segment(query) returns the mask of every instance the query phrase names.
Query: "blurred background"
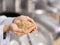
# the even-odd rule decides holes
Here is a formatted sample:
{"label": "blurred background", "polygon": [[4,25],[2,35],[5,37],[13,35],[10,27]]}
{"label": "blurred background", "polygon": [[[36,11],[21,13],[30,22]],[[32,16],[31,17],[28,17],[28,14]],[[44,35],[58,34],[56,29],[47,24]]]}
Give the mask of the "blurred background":
{"label": "blurred background", "polygon": [[49,16],[51,16],[55,19],[59,21],[59,16],[60,8],[59,4],[60,6],[60,0],[56,1],[58,0],[0,0],[0,12],[4,11],[11,12],[17,12],[27,14],[27,11],[29,13],[33,13],[35,9],[36,10],[42,9],[48,12]]}
{"label": "blurred background", "polygon": [[[33,18],[35,21],[38,22],[40,25],[43,25],[44,28],[46,28],[47,31],[48,31],[48,33],[52,34],[53,39],[55,39],[56,37],[59,37],[60,33],[59,31],[60,30],[60,20],[59,19],[60,19],[59,17],[60,17],[60,0],[0,0],[0,14],[1,12],[16,12],[22,14],[30,16],[31,18]],[[57,43],[55,43],[56,41],[54,43],[54,45]],[[39,27],[43,29],[42,27]],[[60,45],[60,44],[57,44],[57,45]],[[24,45],[22,44],[22,45]],[[44,30],[45,30],[45,29]],[[32,44],[31,44],[32,45]]]}

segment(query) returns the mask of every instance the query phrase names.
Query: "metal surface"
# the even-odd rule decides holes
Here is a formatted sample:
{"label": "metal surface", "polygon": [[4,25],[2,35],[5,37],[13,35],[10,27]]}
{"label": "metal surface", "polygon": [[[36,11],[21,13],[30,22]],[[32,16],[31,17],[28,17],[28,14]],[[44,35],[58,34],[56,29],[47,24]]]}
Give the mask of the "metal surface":
{"label": "metal surface", "polygon": [[[22,0],[22,1],[21,0],[18,0],[18,1],[16,0],[17,2],[15,2],[15,0],[6,0],[5,2],[6,2],[6,7],[5,7],[6,8],[5,11],[12,11],[12,12],[15,12],[17,10],[17,12],[19,12],[19,13],[23,13],[24,15],[27,15],[29,16],[32,18],[36,21],[39,28],[38,29],[36,32],[27,35],[24,35],[25,36],[17,37],[16,35],[13,34],[11,34],[11,43],[13,40],[17,41],[19,43],[19,45],[40,45],[43,44],[43,45],[52,45],[53,38],[55,38],[54,36],[57,36],[53,34],[56,34],[56,31],[58,29],[58,21],[57,21],[49,17],[49,16],[47,16],[45,14],[43,15],[42,14],[40,15],[40,14],[36,14],[33,12],[36,11],[37,9],[43,9],[51,12],[53,12],[54,10],[52,10],[53,8],[50,7],[50,6],[49,7],[47,3],[46,0],[33,0],[33,1],[30,1],[30,3],[28,3],[28,0],[25,1],[25,0]],[[0,4],[0,10],[1,10],[1,13],[4,10],[2,9],[2,0],[0,0],[1,1],[1,4]],[[17,4],[15,5],[15,3],[18,3],[20,5],[17,7]],[[32,11],[32,13],[29,13],[28,10]],[[18,3],[18,1],[21,1],[21,3]],[[33,9],[34,6],[35,6],[35,8],[36,10]],[[30,8],[27,6],[29,4]],[[30,4],[31,2],[32,4]],[[34,3],[35,5],[33,5]],[[19,10],[21,11],[19,12]],[[33,7],[31,8],[31,7]],[[19,9],[19,8],[21,8]],[[35,39],[33,40],[33,39]],[[10,5],[11,4],[11,5]],[[21,10],[20,9],[21,9]],[[31,10],[30,10],[31,9]],[[40,13],[40,12],[39,12]],[[32,13],[33,13],[33,14]],[[37,34],[37,35],[36,34]],[[53,35],[54,35],[54,36]],[[15,42],[14,42],[15,43]],[[18,45],[18,44],[17,45]]]}
{"label": "metal surface", "polygon": [[38,30],[36,32],[30,33],[30,34],[18,37],[17,36],[13,34],[13,36],[11,33],[11,43],[12,41],[12,40],[16,40],[17,42],[21,42],[18,44],[25,45],[41,45],[39,44],[48,45],[52,45],[53,43],[53,39],[57,37],[54,37],[58,35],[56,35],[56,31],[58,28],[58,22],[55,20],[44,14],[45,15],[40,14],[42,15],[38,14],[28,14],[28,16],[29,16],[35,20],[38,26]]}
{"label": "metal surface", "polygon": [[[11,43],[13,39],[14,40],[18,42],[20,42],[21,45],[43,45],[41,44],[46,45],[52,45],[53,44],[52,41],[53,41],[51,36],[43,26],[38,23],[37,22],[38,28],[38,30],[36,32],[30,33],[27,35],[22,36],[18,37],[15,35],[16,36],[12,35],[10,36],[12,36],[11,39],[12,37],[11,41]],[[15,42],[14,43],[15,45]]]}
{"label": "metal surface", "polygon": [[[45,12],[44,9],[42,14],[36,14],[35,18],[36,18],[35,20],[44,26],[44,27],[48,29],[48,31],[52,34],[54,39],[55,39],[59,32],[59,28],[58,30],[59,26],[59,21],[55,20],[54,19],[50,17],[45,13],[46,11]],[[41,10],[40,11],[41,13]],[[38,12],[39,12],[39,11],[38,10]],[[39,18],[37,18],[37,17],[38,17]],[[39,20],[40,21],[38,21],[38,20]]]}

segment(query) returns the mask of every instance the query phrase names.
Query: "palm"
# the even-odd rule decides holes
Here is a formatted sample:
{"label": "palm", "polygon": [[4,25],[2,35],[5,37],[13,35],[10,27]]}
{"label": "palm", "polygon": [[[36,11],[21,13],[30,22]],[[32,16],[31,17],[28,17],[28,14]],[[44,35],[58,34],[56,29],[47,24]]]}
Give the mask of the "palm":
{"label": "palm", "polygon": [[[22,34],[26,34],[31,32],[37,30],[37,28],[36,24],[33,19],[32,19],[27,16],[20,16],[16,18],[15,19],[12,25],[13,28],[12,29]],[[34,26],[27,30],[18,28],[19,27],[15,24],[19,24],[21,20],[27,20],[34,24]]]}

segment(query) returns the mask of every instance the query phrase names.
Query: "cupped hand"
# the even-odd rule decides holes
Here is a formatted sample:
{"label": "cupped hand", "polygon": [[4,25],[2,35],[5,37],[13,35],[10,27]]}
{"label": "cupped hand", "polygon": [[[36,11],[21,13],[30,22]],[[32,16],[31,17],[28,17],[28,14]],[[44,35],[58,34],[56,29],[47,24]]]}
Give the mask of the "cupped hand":
{"label": "cupped hand", "polygon": [[10,26],[11,31],[17,35],[18,36],[24,35],[25,34],[23,30],[25,29],[19,29],[15,23],[12,23]]}
{"label": "cupped hand", "polygon": [[31,33],[37,30],[37,26],[34,20],[31,18],[27,16],[22,16],[24,15],[17,17],[16,17],[13,22],[14,23],[16,23],[13,25],[16,25],[16,29],[20,30],[17,26],[16,24],[20,23],[20,20],[27,20],[34,24],[34,26],[28,30],[27,31],[23,29],[24,34]]}

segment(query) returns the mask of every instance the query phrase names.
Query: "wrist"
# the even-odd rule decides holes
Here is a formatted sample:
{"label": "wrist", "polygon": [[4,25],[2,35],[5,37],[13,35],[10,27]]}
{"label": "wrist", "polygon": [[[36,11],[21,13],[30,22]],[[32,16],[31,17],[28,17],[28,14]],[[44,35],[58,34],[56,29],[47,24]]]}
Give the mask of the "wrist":
{"label": "wrist", "polygon": [[4,33],[10,30],[10,26],[8,25],[4,25],[3,29],[3,33]]}

